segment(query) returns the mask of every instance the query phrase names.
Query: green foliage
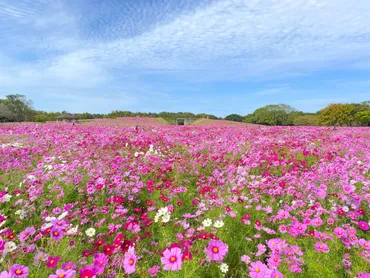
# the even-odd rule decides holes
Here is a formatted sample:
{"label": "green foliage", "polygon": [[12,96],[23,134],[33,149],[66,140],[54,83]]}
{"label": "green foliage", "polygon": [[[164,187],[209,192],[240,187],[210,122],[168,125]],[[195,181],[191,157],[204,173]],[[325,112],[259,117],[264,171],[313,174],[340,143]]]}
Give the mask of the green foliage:
{"label": "green foliage", "polygon": [[0,122],[9,121],[13,121],[14,119],[14,117],[12,113],[8,107],[3,103],[0,102]]}
{"label": "green foliage", "polygon": [[226,120],[238,122],[242,122],[243,121],[243,117],[241,115],[235,114],[231,114],[227,116],[226,115],[225,120]]}
{"label": "green foliage", "polygon": [[11,112],[12,118],[15,121],[19,122],[31,120],[33,115],[32,105],[32,101],[27,100],[25,96],[20,94],[10,94],[12,95],[7,95],[5,100],[2,100],[2,104],[6,106],[9,110]]}
{"label": "green foliage", "polygon": [[294,116],[295,115],[300,112],[296,111],[293,107],[285,104],[280,104],[276,105],[268,105],[258,109],[250,116],[243,121],[250,121],[253,123],[267,125],[292,125]]}
{"label": "green foliage", "polygon": [[345,126],[351,126],[355,123],[355,119],[356,109],[354,105],[350,104],[331,104],[319,112],[319,123],[322,125],[327,125],[334,126],[332,125]]}
{"label": "green foliage", "polygon": [[370,126],[370,110],[362,110],[364,111],[357,112],[355,116],[355,118],[361,126]]}
{"label": "green foliage", "polygon": [[293,120],[293,124],[296,126],[315,126],[319,125],[319,121],[318,116],[314,115],[302,115],[297,117]]}

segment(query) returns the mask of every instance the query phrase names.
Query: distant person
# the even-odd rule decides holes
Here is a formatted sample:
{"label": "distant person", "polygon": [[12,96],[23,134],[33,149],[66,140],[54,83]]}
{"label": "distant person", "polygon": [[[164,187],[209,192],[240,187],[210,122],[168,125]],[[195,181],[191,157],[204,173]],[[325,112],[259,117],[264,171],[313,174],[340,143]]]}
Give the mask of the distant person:
{"label": "distant person", "polygon": [[333,129],[335,131],[338,129],[334,126]]}

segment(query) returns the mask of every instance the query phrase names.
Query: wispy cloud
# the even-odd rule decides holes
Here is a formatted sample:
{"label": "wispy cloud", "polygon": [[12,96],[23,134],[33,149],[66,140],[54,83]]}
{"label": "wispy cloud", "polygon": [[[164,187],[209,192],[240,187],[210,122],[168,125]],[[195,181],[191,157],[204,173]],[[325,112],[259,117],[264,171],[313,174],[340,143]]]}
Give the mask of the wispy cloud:
{"label": "wispy cloud", "polygon": [[[341,67],[368,69],[366,61],[370,61],[370,1],[360,0],[354,2],[343,0],[283,0],[279,1],[267,0],[210,0],[106,1],[84,0],[78,1],[44,0],[26,1],[0,0],[0,93],[17,91],[26,92],[59,90],[60,95],[66,91],[83,96],[87,89],[93,93],[100,92],[106,95],[119,91],[136,99],[139,94],[142,99],[153,97],[153,91],[162,94],[162,99],[170,99],[169,94],[175,94],[176,90],[168,90],[168,83],[193,85],[218,81],[233,82],[264,82],[277,79],[286,80],[298,78]],[[269,96],[282,94],[286,88],[271,88],[264,86],[255,91],[257,96]],[[99,100],[90,100],[97,105]]]}

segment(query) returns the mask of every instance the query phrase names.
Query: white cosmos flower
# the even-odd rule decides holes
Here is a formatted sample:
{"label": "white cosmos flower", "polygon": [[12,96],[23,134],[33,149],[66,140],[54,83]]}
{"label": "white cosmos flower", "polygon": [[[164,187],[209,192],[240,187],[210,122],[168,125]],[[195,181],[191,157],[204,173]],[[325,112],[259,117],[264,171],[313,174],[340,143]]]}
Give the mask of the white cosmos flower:
{"label": "white cosmos flower", "polygon": [[3,196],[4,201],[6,202],[10,201],[10,200],[12,197],[12,195],[7,194]]}
{"label": "white cosmos flower", "polygon": [[49,216],[45,218],[45,221],[50,222],[56,219],[55,217],[51,217]]}
{"label": "white cosmos flower", "polygon": [[222,273],[227,273],[229,268],[229,267],[226,263],[222,263],[220,266],[220,269]]}
{"label": "white cosmos flower", "polygon": [[92,237],[95,235],[96,231],[94,228],[88,228],[85,232],[87,236]]}
{"label": "white cosmos flower", "polygon": [[67,231],[67,235],[73,235],[77,233],[78,231],[78,225],[75,226],[77,227],[73,227]]}
{"label": "white cosmos flower", "polygon": [[219,228],[220,228],[224,226],[224,222],[221,220],[217,220],[216,222],[215,220],[214,227]]}
{"label": "white cosmos flower", "polygon": [[157,213],[154,218],[154,221],[157,222],[159,221],[160,215],[157,214],[159,213]]}
{"label": "white cosmos flower", "polygon": [[162,207],[164,208],[160,208],[158,211],[158,214],[161,216],[167,214],[168,212],[168,208],[166,207]]}
{"label": "white cosmos flower", "polygon": [[58,220],[61,220],[66,217],[64,216],[67,216],[68,212],[63,212],[60,216],[59,214]]}
{"label": "white cosmos flower", "polygon": [[202,223],[203,226],[206,227],[210,227],[212,224],[212,220],[208,218],[209,219],[205,219]]}
{"label": "white cosmos flower", "polygon": [[162,221],[163,223],[167,223],[170,219],[170,214],[168,213],[166,214],[162,217]]}
{"label": "white cosmos flower", "polygon": [[11,241],[7,242],[6,242],[4,246],[4,252],[7,253],[14,251],[17,247],[15,243]]}

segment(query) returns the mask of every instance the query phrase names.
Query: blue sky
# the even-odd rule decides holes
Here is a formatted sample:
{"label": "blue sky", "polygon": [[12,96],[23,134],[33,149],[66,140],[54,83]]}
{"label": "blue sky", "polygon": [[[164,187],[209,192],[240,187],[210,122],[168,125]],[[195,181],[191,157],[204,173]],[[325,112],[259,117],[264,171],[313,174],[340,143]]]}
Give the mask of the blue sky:
{"label": "blue sky", "polygon": [[0,0],[0,97],[13,93],[21,93],[34,100],[34,108],[47,111],[94,112],[105,113],[114,110],[149,111],[188,111],[197,113],[204,112],[222,116],[232,113],[247,114],[266,104],[287,103],[301,110],[314,112],[333,102],[354,102],[370,100],[370,1],[362,0],[179,0]]}

